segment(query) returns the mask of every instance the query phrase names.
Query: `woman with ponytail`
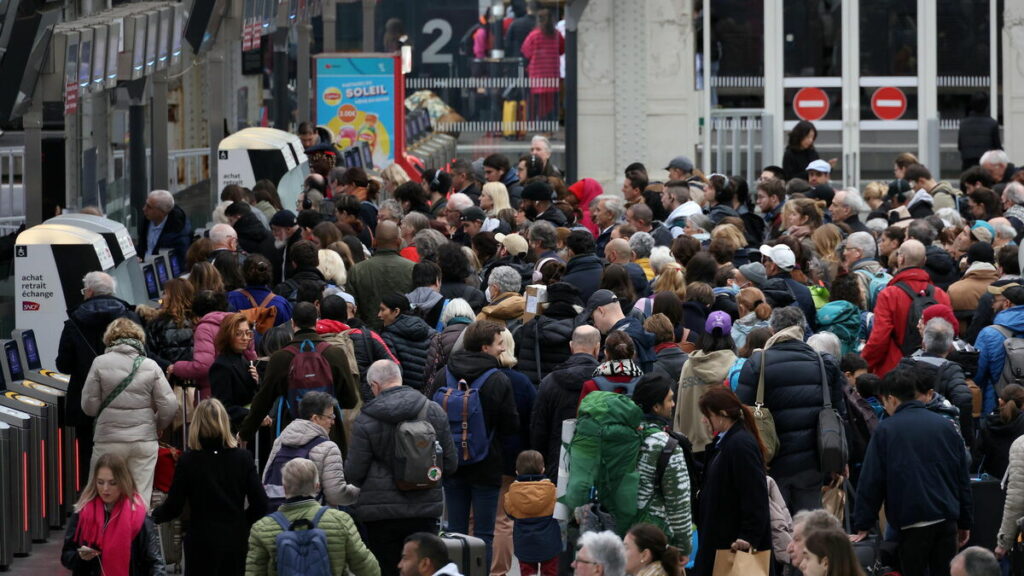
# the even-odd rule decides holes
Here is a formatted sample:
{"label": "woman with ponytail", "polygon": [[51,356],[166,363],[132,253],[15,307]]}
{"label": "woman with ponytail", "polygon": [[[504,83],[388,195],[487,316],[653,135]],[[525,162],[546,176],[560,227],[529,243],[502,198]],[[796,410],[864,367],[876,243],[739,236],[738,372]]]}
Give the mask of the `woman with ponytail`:
{"label": "woman with ponytail", "polygon": [[631,527],[624,539],[624,543],[626,559],[626,572],[632,576],[680,576],[680,558],[679,551],[674,547],[669,545],[667,538],[663,531],[653,524],[641,523]]}
{"label": "woman with ponytail", "polygon": [[712,575],[716,550],[770,550],[772,545],[768,492],[764,458],[764,449],[753,414],[727,386],[713,386],[699,399],[699,408],[710,434],[717,439],[708,445],[698,521],[700,527],[698,553],[694,572],[699,575]]}
{"label": "woman with ponytail", "polygon": [[974,461],[980,461],[980,471],[996,478],[1002,478],[1009,463],[1011,446],[1018,437],[1024,435],[1024,387],[1016,384],[1008,384],[999,394],[998,401],[999,409],[982,419],[979,447],[982,456]]}
{"label": "woman with ponytail", "polygon": [[737,297],[739,319],[732,325],[731,334],[737,351],[743,347],[750,332],[756,328],[769,326],[769,320],[773,309],[766,301],[766,297],[760,289],[748,286],[740,290]]}

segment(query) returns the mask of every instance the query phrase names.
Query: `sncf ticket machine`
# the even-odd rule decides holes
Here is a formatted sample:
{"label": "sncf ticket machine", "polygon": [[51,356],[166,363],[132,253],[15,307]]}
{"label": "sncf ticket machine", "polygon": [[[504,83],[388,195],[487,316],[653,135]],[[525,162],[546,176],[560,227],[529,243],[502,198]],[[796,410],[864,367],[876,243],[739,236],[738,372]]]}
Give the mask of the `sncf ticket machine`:
{"label": "sncf ticket machine", "polygon": [[11,437],[12,433],[11,426],[5,422],[0,421],[0,570],[7,570],[13,561],[15,540],[18,534],[17,518],[12,512],[16,505],[16,493],[12,494],[11,480],[12,458]]}
{"label": "sncf ticket machine", "polygon": [[26,379],[66,392],[70,384],[70,376],[51,369],[44,368],[42,364],[39,350],[34,331],[30,329],[14,329],[11,334],[11,338],[18,343],[17,349],[20,353],[21,365],[24,370]]}
{"label": "sncf ticket machine", "polygon": [[55,406],[51,406],[40,400],[8,390],[2,390],[0,394],[0,407],[11,409],[29,414],[33,438],[28,453],[28,478],[30,486],[29,521],[31,540],[38,542],[45,541],[49,536],[49,522],[48,515],[54,512],[48,507],[48,492],[55,483],[52,471],[49,467],[47,451],[51,449],[50,432],[50,424],[55,421]]}
{"label": "sncf ticket machine", "polygon": [[46,509],[51,512],[47,516],[50,528],[57,529],[62,527],[66,518],[70,514],[76,495],[70,473],[74,472],[77,478],[77,468],[73,465],[69,467],[67,456],[74,451],[74,445],[68,443],[64,418],[66,407],[66,392],[31,380],[26,380],[18,343],[13,340],[0,341],[2,373],[7,390],[44,402],[51,408],[47,424],[49,441],[45,455],[47,470],[49,474],[46,496]]}
{"label": "sncf ticket machine", "polygon": [[61,332],[68,317],[67,312],[82,303],[82,279],[87,272],[100,271],[114,274],[115,263],[107,242],[100,234],[82,228],[60,224],[45,223],[28,229],[19,234],[15,246],[15,325],[22,329],[33,329],[38,338],[38,347],[42,364],[46,366],[54,366]]}
{"label": "sncf ticket machine", "polygon": [[64,214],[48,220],[46,224],[64,224],[95,232],[103,236],[111,253],[114,263],[113,275],[117,282],[116,296],[132,304],[142,304],[148,300],[141,268],[130,234],[125,226],[107,218],[77,213],[75,214]]}
{"label": "sncf ticket machine", "polygon": [[40,484],[29,480],[32,475],[32,449],[38,442],[32,416],[25,412],[0,405],[0,421],[9,426],[8,445],[8,454],[11,466],[0,470],[0,475],[4,475],[6,492],[0,494],[8,503],[7,512],[8,516],[2,518],[5,531],[6,540],[10,545],[13,556],[29,555],[32,547],[32,515],[35,509],[33,497],[38,489],[32,486]]}

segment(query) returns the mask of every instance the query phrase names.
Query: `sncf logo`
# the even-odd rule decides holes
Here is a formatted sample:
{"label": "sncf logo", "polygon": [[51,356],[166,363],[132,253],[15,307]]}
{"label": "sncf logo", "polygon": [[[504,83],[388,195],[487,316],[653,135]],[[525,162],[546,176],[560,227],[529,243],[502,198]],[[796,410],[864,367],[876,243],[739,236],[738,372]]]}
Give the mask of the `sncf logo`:
{"label": "sncf logo", "polygon": [[40,304],[36,302],[24,301],[22,306],[23,311],[38,311],[40,308]]}

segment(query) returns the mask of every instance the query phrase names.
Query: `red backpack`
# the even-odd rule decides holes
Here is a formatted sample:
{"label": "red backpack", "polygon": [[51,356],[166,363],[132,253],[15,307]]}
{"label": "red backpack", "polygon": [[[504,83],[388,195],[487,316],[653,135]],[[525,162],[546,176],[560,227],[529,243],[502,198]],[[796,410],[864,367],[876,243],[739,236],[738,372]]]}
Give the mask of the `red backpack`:
{"label": "red backpack", "polygon": [[297,345],[292,344],[284,348],[294,354],[291,361],[288,374],[288,386],[286,397],[288,408],[293,418],[299,418],[299,404],[303,396],[310,392],[324,392],[334,397],[334,391],[333,374],[329,363],[322,353],[332,345],[328,342],[314,342],[310,340],[305,340]]}

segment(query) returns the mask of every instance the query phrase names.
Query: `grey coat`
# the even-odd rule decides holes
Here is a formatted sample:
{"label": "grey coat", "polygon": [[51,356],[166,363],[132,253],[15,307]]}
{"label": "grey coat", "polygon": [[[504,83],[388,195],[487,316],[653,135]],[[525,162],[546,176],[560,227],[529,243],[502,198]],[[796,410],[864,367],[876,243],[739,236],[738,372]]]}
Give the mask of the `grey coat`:
{"label": "grey coat", "polygon": [[[359,492],[356,487],[346,482],[342,454],[337,444],[328,439],[309,450],[309,459],[316,465],[319,472],[320,483],[324,496],[325,504],[333,506],[353,504]],[[291,422],[274,442],[268,461],[273,462],[281,446],[303,446],[318,437],[328,438],[328,433],[320,425],[308,420],[298,419]],[[264,483],[268,480],[270,469],[269,465],[264,471]]]}
{"label": "grey coat", "polygon": [[362,521],[416,518],[439,518],[443,511],[442,484],[430,489],[417,491],[401,491],[397,489],[393,474],[395,428],[397,424],[415,418],[425,402],[431,402],[426,416],[434,427],[444,455],[443,474],[447,478],[455,473],[458,462],[446,414],[440,406],[427,399],[417,390],[405,385],[387,389],[364,406],[353,426],[353,436],[345,466],[346,480],[361,489],[354,508],[355,516]]}

